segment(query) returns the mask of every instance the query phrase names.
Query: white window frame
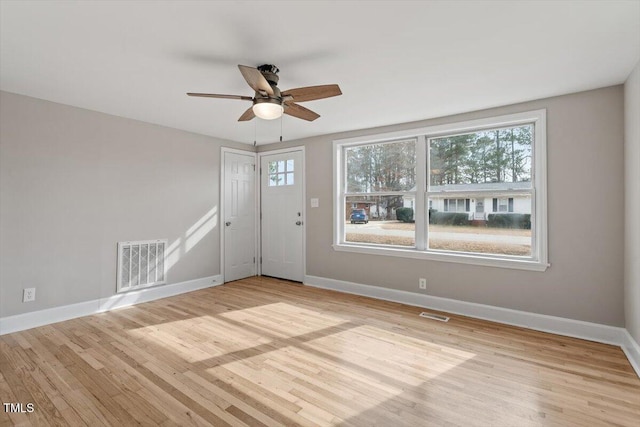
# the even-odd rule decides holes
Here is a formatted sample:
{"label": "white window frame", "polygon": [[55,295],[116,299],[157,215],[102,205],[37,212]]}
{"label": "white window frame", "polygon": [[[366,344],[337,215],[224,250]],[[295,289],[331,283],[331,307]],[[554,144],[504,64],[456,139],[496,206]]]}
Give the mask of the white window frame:
{"label": "white window frame", "polygon": [[[334,211],[333,248],[337,251],[382,255],[496,267],[537,271],[544,271],[548,268],[547,187],[546,122],[546,109],[532,111],[454,123],[410,129],[394,132],[336,140],[333,141]],[[532,146],[532,187],[531,193],[532,205],[532,256],[527,258],[488,254],[474,254],[426,250],[427,228],[425,219],[428,212],[427,203],[427,140],[434,137],[483,130],[517,126],[531,123],[534,127],[534,140]],[[412,138],[417,138],[416,153],[416,185],[415,202],[416,246],[411,248],[395,246],[374,245],[362,243],[345,242],[344,237],[345,187],[344,183],[346,172],[343,153],[345,147],[370,143],[379,143]]]}

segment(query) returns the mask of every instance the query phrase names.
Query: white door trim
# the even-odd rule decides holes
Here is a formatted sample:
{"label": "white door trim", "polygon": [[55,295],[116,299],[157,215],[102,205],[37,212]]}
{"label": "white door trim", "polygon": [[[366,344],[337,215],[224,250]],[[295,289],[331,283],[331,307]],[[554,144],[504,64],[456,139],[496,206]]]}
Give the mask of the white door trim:
{"label": "white door trim", "polygon": [[[259,166],[257,155],[258,153],[226,147],[221,147],[220,164],[220,175],[219,198],[220,212],[218,224],[220,228],[220,276],[224,284],[225,250],[225,230],[224,223],[225,213],[224,209],[225,191],[225,153],[233,153],[242,155],[253,156],[257,169]],[[258,246],[260,234],[259,225],[259,214],[260,210],[259,199],[259,191],[256,191],[256,197],[254,201],[254,207],[256,211],[255,220],[255,239],[256,245],[254,249],[254,256],[256,257],[257,273],[260,266],[258,262]],[[255,174],[256,183],[260,184],[260,173]]]}
{"label": "white door trim", "polygon": [[[306,275],[306,228],[307,224],[306,205],[306,159],[304,146],[296,146],[294,147],[265,151],[257,153],[258,157],[257,162],[258,168],[262,163],[262,157],[277,154],[300,151],[302,155],[302,165],[303,169],[302,178],[302,215],[303,221],[302,240],[302,265],[303,279]],[[262,223],[261,219],[262,195],[261,187],[262,183],[262,175],[259,170],[256,175],[259,191],[257,191],[258,203],[258,211],[256,216],[258,219],[258,225],[256,228],[258,231],[257,244],[258,256],[262,256],[261,250],[262,246]],[[257,270],[257,274],[262,276],[262,264],[258,261]],[[259,260],[262,258],[256,258]]]}

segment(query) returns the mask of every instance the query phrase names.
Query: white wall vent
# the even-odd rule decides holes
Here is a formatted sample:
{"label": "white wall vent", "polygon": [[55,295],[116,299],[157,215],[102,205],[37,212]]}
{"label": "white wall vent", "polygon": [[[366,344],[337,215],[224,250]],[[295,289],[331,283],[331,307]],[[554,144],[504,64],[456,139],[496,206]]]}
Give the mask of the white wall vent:
{"label": "white wall vent", "polygon": [[165,251],[168,244],[168,239],[158,240],[118,242],[117,292],[123,292],[162,284],[166,283],[166,272]]}

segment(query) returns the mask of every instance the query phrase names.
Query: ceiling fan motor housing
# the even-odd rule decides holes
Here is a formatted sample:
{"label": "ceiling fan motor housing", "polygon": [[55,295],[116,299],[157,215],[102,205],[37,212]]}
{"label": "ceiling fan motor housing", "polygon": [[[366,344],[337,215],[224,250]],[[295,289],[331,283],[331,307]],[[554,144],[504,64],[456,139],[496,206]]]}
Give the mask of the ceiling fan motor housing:
{"label": "ceiling fan motor housing", "polygon": [[279,80],[279,76],[276,74],[280,71],[277,66],[270,64],[264,64],[257,67],[258,70],[260,71],[271,86],[276,86]]}

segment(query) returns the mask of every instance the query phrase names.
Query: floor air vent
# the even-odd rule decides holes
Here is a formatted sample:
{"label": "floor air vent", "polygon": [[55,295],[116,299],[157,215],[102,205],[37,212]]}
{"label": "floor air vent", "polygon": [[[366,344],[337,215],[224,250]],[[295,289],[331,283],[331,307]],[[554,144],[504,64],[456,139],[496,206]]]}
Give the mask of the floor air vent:
{"label": "floor air vent", "polygon": [[419,316],[443,322],[448,322],[450,318],[449,317],[435,314],[426,312],[422,312]]}
{"label": "floor air vent", "polygon": [[166,274],[165,251],[169,240],[164,240],[159,240],[119,242],[118,249],[117,292],[123,292],[166,283]]}

